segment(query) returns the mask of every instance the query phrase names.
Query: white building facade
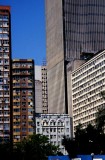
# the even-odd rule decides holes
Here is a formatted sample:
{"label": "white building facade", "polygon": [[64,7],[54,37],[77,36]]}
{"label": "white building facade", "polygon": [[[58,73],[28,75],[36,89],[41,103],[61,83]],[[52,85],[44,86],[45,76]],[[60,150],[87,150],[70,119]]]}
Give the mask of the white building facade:
{"label": "white building facade", "polygon": [[36,134],[42,134],[48,136],[49,140],[52,144],[57,146],[58,144],[60,149],[60,150],[64,155],[68,153],[65,150],[64,146],[62,146],[62,142],[63,136],[70,137],[72,137],[72,122],[70,116],[66,114],[37,114],[36,117]]}
{"label": "white building facade", "polygon": [[75,132],[76,127],[80,122],[84,128],[90,123],[94,125],[95,125],[95,123],[96,113],[97,113],[99,108],[104,106],[105,105],[105,101],[101,95],[101,92],[105,90],[105,51],[101,51],[103,52],[99,53],[96,55],[91,59],[79,67],[79,68],[72,72],[71,76],[72,82],[72,99],[73,117],[73,127]]}

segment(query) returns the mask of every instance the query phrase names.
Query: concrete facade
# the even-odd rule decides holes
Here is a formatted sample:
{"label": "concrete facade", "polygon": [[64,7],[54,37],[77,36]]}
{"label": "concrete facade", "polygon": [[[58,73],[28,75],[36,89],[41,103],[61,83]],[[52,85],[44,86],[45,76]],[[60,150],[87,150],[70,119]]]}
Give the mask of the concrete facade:
{"label": "concrete facade", "polygon": [[65,88],[64,71],[64,55],[63,36],[63,30],[62,7],[62,0],[54,0],[52,1],[46,0],[46,29],[47,47],[46,45],[47,53],[47,57],[48,83],[48,112],[51,113],[65,113],[65,91],[64,93]]}
{"label": "concrete facade", "polygon": [[41,66],[35,65],[35,80],[37,80],[41,81]]}
{"label": "concrete facade", "polygon": [[42,113],[42,82],[39,80],[35,80],[35,113]]}
{"label": "concrete facade", "polygon": [[105,51],[101,52],[96,55],[91,59],[79,67],[79,68],[72,72],[71,77],[72,81],[71,85],[72,89],[72,97],[73,115],[73,122],[74,132],[76,128],[76,127],[80,122],[84,128],[90,123],[94,125],[95,125],[95,123],[96,113],[97,113],[99,108],[104,107],[105,103],[105,102],[101,95],[101,92],[105,90]]}

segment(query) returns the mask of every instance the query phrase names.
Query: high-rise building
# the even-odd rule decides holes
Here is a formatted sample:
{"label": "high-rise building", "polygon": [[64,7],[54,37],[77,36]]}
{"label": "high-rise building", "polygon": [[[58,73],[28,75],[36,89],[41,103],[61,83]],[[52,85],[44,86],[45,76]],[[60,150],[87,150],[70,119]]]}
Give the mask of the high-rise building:
{"label": "high-rise building", "polygon": [[68,107],[67,76],[67,72],[66,67],[68,63],[68,62],[72,62],[75,60],[85,59],[89,59],[92,55],[99,51],[104,49],[105,47],[105,26],[104,28],[105,18],[104,14],[105,12],[105,1],[101,0],[66,0],[46,0],[46,35],[47,41],[46,45],[47,49],[47,54],[48,86],[48,107],[49,113],[68,113]]}
{"label": "high-rise building", "polygon": [[13,89],[12,87],[13,99],[13,142],[18,142],[30,135],[31,135],[34,133],[34,129],[33,127],[35,123],[35,116],[34,112],[35,110],[35,95],[34,70],[34,60],[30,59],[13,59],[12,62],[12,81]]}
{"label": "high-rise building", "polygon": [[10,131],[11,125],[10,127],[11,117],[10,115],[11,111],[11,106],[12,108],[11,101],[11,67],[10,63],[11,59],[11,29],[10,12],[10,7],[8,6],[0,6],[0,141],[4,142],[10,140]]}

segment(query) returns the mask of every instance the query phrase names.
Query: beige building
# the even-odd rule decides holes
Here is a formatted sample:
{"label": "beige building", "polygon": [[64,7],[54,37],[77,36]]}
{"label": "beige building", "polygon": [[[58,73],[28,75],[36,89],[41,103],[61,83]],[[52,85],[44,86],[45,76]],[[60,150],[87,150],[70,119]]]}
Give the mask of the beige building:
{"label": "beige building", "polygon": [[48,112],[51,113],[66,113],[65,108],[65,88],[64,63],[64,52],[63,33],[63,23],[62,14],[63,16],[62,9],[62,1],[60,0],[46,0],[46,31],[47,47],[46,45],[47,53],[47,58],[48,82]]}
{"label": "beige building", "polygon": [[69,106],[68,109],[68,114],[72,117],[73,117],[72,104],[72,91],[71,93],[72,89],[72,82],[71,75],[72,71],[76,70],[76,69],[86,62],[85,60],[76,60],[71,62],[70,61],[67,65],[67,69],[66,67],[67,73],[67,84],[68,88],[67,86],[67,92],[68,106]]}
{"label": "beige building", "polygon": [[97,54],[91,59],[79,67],[79,68],[72,72],[71,76],[72,82],[72,97],[73,115],[73,120],[74,132],[76,127],[80,122],[84,128],[85,127],[90,123],[94,125],[95,123],[96,114],[99,108],[105,105],[105,102],[100,93],[105,90],[105,51],[101,51],[103,52]]}

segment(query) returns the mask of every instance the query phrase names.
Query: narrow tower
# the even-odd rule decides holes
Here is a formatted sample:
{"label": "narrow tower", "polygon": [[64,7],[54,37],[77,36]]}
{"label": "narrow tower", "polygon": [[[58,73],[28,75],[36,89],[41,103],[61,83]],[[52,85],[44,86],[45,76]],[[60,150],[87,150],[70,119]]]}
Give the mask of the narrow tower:
{"label": "narrow tower", "polygon": [[11,74],[11,67],[10,63],[11,59],[11,29],[10,12],[10,7],[8,6],[0,6],[0,142],[5,142],[10,140],[10,120],[11,122],[10,118],[11,108],[12,108],[10,95],[11,89],[11,78],[10,80]]}

